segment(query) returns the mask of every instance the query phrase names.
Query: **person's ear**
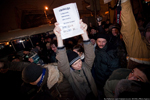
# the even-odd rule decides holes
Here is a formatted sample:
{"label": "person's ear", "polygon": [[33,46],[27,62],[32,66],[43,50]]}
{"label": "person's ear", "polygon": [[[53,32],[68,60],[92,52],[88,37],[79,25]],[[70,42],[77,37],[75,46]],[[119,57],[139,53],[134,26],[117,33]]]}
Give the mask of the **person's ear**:
{"label": "person's ear", "polygon": [[33,85],[37,85],[37,83],[35,82],[30,82],[29,84]]}

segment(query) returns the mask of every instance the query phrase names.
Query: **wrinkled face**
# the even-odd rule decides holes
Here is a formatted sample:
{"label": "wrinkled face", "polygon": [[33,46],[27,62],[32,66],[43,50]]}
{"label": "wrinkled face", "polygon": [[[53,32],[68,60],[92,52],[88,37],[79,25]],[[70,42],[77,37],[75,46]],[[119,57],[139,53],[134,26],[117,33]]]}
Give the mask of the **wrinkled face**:
{"label": "wrinkled face", "polygon": [[81,70],[82,64],[82,63],[81,59],[79,59],[71,65],[73,69],[77,70]]}
{"label": "wrinkled face", "polygon": [[112,30],[112,34],[115,36],[117,36],[119,33],[118,29],[114,28]]}
{"label": "wrinkled face", "polygon": [[55,53],[57,51],[57,47],[53,44],[52,43],[51,48]]}
{"label": "wrinkled face", "polygon": [[147,30],[146,35],[145,35],[148,42],[150,43],[150,28],[148,29]]}
{"label": "wrinkled face", "polygon": [[98,47],[102,49],[106,44],[107,43],[106,39],[102,38],[98,38],[96,42],[98,46]]}
{"label": "wrinkled face", "polygon": [[137,68],[134,68],[130,74],[129,75],[128,80],[132,80],[144,82],[147,82],[148,80],[146,76],[142,71]]}

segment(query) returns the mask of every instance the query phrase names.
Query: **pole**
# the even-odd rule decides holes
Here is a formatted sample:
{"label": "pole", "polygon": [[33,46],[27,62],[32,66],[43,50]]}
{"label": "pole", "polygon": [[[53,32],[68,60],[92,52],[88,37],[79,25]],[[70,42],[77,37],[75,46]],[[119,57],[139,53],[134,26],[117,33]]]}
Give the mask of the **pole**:
{"label": "pole", "polygon": [[23,42],[24,41],[21,42],[24,48],[25,48],[25,46]]}
{"label": "pole", "polygon": [[32,45],[32,47],[34,47],[33,43],[29,35],[29,39]]}
{"label": "pole", "polygon": [[97,26],[96,14],[97,10],[96,5],[96,1],[94,0],[92,0],[93,4],[94,12],[95,23]]}
{"label": "pole", "polygon": [[11,43],[13,47],[14,50],[16,51],[16,50],[11,40]]}

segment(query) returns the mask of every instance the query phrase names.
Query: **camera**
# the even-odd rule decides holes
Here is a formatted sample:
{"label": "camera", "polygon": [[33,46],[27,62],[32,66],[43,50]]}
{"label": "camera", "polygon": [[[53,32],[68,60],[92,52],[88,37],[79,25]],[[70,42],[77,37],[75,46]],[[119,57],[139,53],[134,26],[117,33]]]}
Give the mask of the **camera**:
{"label": "camera", "polygon": [[98,17],[97,18],[97,22],[98,22],[102,21],[102,17],[100,16]]}

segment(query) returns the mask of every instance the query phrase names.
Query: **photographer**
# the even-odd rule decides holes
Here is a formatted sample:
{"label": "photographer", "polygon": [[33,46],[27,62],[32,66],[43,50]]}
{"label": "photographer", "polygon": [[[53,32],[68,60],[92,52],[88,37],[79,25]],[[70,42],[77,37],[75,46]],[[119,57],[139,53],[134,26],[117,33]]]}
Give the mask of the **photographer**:
{"label": "photographer", "polygon": [[104,29],[105,25],[104,23],[103,25],[102,18],[103,17],[97,17],[98,28],[98,32],[101,33],[106,33]]}

